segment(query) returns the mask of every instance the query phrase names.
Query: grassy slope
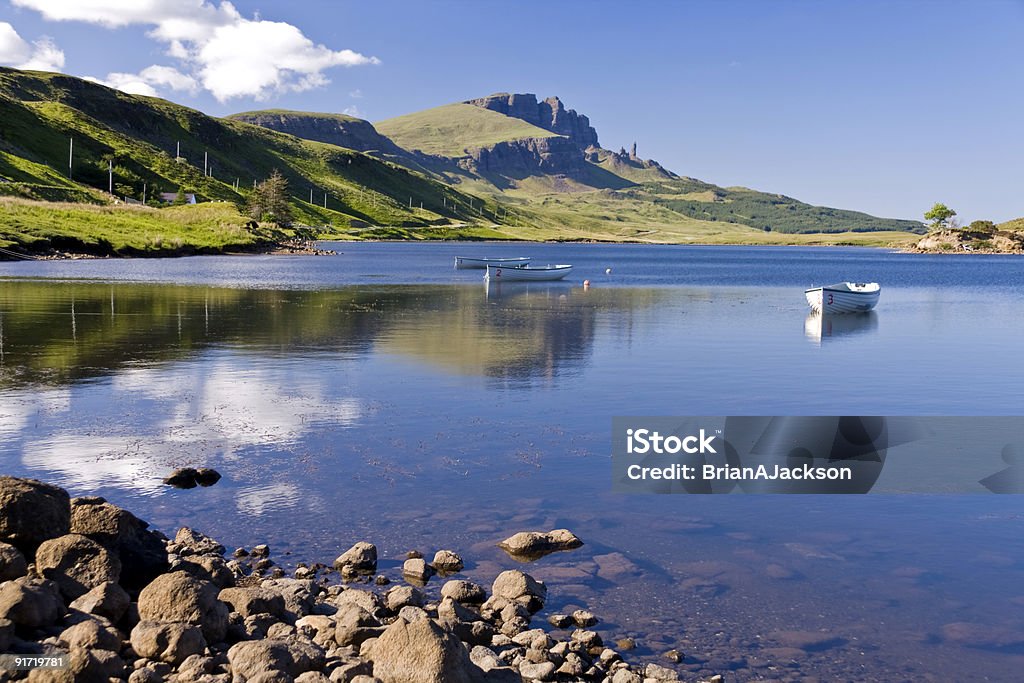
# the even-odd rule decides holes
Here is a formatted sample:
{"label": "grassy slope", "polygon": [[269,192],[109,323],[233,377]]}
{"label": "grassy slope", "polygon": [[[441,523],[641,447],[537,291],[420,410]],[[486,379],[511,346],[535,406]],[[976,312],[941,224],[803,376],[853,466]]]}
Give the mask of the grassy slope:
{"label": "grassy slope", "polygon": [[434,108],[382,121],[374,124],[377,130],[405,149],[452,157],[464,156],[464,149],[490,146],[499,142],[519,139],[555,137],[555,134],[518,119],[468,104],[457,103]]}
{"label": "grassy slope", "polygon": [[[139,198],[145,184],[149,198],[157,191],[175,192],[181,187],[202,197],[243,204],[254,180],[264,179],[276,168],[284,173],[294,194],[292,203],[299,221],[313,225],[332,224],[345,227],[354,219],[372,224],[395,225],[423,225],[450,220],[470,220],[491,218],[465,209],[474,198],[409,170],[340,147],[307,141],[240,122],[212,118],[194,110],[159,99],[134,96],[64,75],[0,69],[0,174],[13,181],[78,191],[88,188],[107,188],[107,160],[113,158],[115,194]],[[75,139],[74,183],[63,177],[67,161],[69,136]],[[208,153],[213,176],[203,176],[203,153]],[[173,157],[180,141],[182,160]],[[2,193],[26,195],[9,187]],[[309,189],[313,188],[313,203],[309,203]]]}
{"label": "grassy slope", "polygon": [[136,255],[150,253],[191,253],[249,249],[271,242],[276,236],[265,228],[250,230],[244,227],[247,221],[231,203],[215,202],[158,209],[140,206],[121,206],[42,202],[0,197],[0,247],[18,246],[39,252],[50,247],[100,255]]}
{"label": "grassy slope", "polygon": [[1024,217],[1016,219],[1013,219],[997,225],[997,229],[1003,230],[1020,232],[1024,232]]}

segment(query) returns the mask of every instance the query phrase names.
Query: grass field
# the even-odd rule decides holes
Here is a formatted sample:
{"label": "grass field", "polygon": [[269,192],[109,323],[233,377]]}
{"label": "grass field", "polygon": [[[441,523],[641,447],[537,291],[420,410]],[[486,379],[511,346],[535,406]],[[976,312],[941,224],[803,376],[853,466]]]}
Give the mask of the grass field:
{"label": "grass field", "polygon": [[251,249],[269,245],[277,239],[288,236],[267,228],[247,229],[245,225],[248,219],[240,214],[233,204],[216,202],[159,209],[137,206],[121,206],[42,202],[0,197],[0,247],[21,249],[30,252],[41,252],[51,249],[99,255],[156,255],[186,253],[211,253]]}

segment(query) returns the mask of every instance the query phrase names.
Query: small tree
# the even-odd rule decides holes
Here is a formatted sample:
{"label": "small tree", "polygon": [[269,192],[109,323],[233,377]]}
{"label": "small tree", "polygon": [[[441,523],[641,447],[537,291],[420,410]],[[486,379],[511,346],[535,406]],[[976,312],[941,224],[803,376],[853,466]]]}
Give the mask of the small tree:
{"label": "small tree", "polygon": [[957,213],[942,203],[936,203],[929,211],[924,214],[924,218],[931,222],[930,228],[934,230],[940,230],[949,227],[957,227],[953,224],[953,220]]}
{"label": "small tree", "polygon": [[179,189],[172,204],[174,206],[181,206],[187,204],[187,199],[183,188],[179,187]]}
{"label": "small tree", "polygon": [[247,209],[248,213],[254,220],[261,221],[266,220],[274,223],[279,227],[290,227],[292,223],[292,215],[291,208],[288,198],[288,189],[287,180],[276,168],[271,176],[256,187],[250,196]]}
{"label": "small tree", "polygon": [[969,224],[967,229],[976,232],[995,232],[997,228],[993,222],[989,220],[976,220]]}

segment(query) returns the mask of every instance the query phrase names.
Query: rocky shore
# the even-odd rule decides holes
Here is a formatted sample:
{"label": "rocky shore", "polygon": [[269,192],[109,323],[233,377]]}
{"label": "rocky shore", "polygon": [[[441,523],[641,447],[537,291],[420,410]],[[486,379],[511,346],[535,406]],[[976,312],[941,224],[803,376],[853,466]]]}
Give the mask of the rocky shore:
{"label": "rocky shore", "polygon": [[[549,616],[543,627],[533,622],[548,597],[547,587],[520,569],[501,571],[488,587],[457,578],[441,579],[437,594],[422,589],[432,575],[449,576],[462,570],[463,560],[454,550],[439,550],[430,562],[411,550],[398,578],[378,572],[377,547],[363,540],[340,554],[332,566],[299,564],[290,577],[271,558],[271,548],[261,545],[227,554],[224,545],[197,531],[183,527],[170,540],[127,511],[96,497],[71,498],[65,490],[35,480],[0,477],[0,653],[42,657],[65,656],[66,669],[0,670],[0,681],[174,683],[192,681],[207,683],[472,683],[536,681],[599,681],[607,683],[652,683],[681,680],[670,664],[631,665],[592,628],[599,618],[587,609]],[[582,543],[566,529],[553,532],[518,534],[504,544],[524,553],[548,552]]]}

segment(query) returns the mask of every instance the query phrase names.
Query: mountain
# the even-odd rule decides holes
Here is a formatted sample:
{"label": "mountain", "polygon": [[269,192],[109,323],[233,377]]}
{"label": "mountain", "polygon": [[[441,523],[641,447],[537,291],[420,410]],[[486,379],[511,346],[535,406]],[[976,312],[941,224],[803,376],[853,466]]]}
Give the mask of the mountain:
{"label": "mountain", "polygon": [[[741,188],[725,188],[677,174],[631,150],[606,150],[589,118],[565,106],[558,98],[503,93],[442,106],[375,123],[339,114],[262,110],[219,118],[158,98],[135,96],[67,75],[0,68],[0,197],[67,202],[104,208],[85,210],[6,203],[0,214],[0,247],[68,240],[96,253],[159,253],[168,242],[193,250],[242,248],[255,241],[242,212],[254,184],[278,169],[287,179],[296,220],[305,225],[326,226],[349,237],[538,239],[667,242],[806,243],[814,241],[888,244],[922,227],[918,222],[881,219],[857,212],[813,206],[785,196]],[[114,216],[112,198],[129,205],[179,191],[196,194],[201,204],[173,211],[138,206]],[[72,168],[68,177],[69,146],[73,139]],[[107,193],[110,171],[113,177],[113,197]],[[812,235],[807,239],[781,236],[794,233]],[[60,211],[66,211],[64,220],[49,220]],[[850,236],[879,230],[879,236]]]}

